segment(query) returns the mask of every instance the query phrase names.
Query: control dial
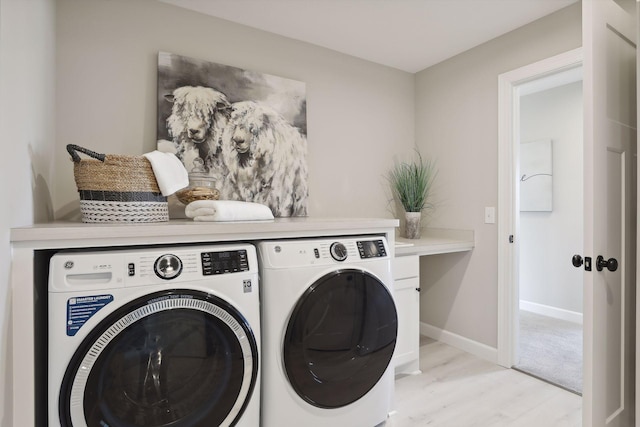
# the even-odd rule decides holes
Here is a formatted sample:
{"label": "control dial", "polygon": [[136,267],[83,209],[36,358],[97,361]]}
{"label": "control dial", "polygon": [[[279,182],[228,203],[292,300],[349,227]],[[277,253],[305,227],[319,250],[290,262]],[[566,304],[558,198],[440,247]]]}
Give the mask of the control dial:
{"label": "control dial", "polygon": [[166,280],[170,280],[180,275],[182,271],[182,262],[178,256],[171,254],[165,254],[158,258],[155,262],[154,266],[154,270],[157,276],[161,278]]}
{"label": "control dial", "polygon": [[330,247],[330,253],[333,258],[337,261],[342,261],[346,260],[347,256],[347,249],[344,244],[338,242],[334,242]]}

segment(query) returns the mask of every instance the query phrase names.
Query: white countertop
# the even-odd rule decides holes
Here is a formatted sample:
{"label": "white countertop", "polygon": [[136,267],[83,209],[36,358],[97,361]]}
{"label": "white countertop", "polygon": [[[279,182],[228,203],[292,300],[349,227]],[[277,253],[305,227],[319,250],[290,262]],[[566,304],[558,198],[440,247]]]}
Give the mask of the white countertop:
{"label": "white countertop", "polygon": [[470,230],[432,229],[427,228],[422,230],[422,234],[420,239],[408,239],[396,236],[395,247],[396,256],[419,255],[417,256],[458,252],[470,251],[475,247],[474,232]]}
{"label": "white countertop", "polygon": [[[397,228],[399,223],[397,219],[363,218],[295,217],[263,221],[213,222],[197,222],[187,219],[171,220],[167,222],[131,224],[102,224],[61,221],[11,229],[10,238],[12,245],[40,249],[48,249],[95,246],[157,244],[173,243],[179,240],[182,243],[210,241],[232,241],[327,236],[350,235],[373,233],[386,233]],[[418,239],[395,238],[395,256],[439,254],[472,250],[475,245],[473,230],[430,229],[422,229],[422,237]]]}
{"label": "white countertop", "polygon": [[103,224],[62,221],[11,229],[10,240],[13,245],[41,248],[50,248],[117,245],[170,243],[179,240],[184,243],[210,241],[251,240],[279,238],[293,238],[326,235],[353,235],[357,234],[393,231],[399,224],[398,219],[362,218],[340,218],[296,217],[262,221],[215,222],[195,222],[189,219],[171,220],[167,222],[131,224]]}

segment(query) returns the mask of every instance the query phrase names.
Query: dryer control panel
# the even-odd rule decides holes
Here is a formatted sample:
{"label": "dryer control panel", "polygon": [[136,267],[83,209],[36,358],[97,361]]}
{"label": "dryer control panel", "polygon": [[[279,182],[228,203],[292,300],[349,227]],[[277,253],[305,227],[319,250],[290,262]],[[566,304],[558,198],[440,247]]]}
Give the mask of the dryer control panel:
{"label": "dryer control panel", "polygon": [[389,259],[389,253],[386,240],[383,236],[347,236],[342,237],[302,240],[289,240],[262,242],[258,245],[262,248],[260,256],[264,268],[292,268],[313,265],[324,265],[347,264],[355,262],[369,262],[384,259]]}

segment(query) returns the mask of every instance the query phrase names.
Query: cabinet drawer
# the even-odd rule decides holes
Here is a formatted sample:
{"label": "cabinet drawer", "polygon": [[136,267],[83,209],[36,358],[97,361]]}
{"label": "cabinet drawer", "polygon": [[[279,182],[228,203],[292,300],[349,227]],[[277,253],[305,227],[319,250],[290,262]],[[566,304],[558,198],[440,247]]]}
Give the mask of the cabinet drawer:
{"label": "cabinet drawer", "polygon": [[415,277],[419,276],[419,257],[416,255],[405,256],[395,257],[393,261],[393,275],[394,279],[401,279],[406,278]]}

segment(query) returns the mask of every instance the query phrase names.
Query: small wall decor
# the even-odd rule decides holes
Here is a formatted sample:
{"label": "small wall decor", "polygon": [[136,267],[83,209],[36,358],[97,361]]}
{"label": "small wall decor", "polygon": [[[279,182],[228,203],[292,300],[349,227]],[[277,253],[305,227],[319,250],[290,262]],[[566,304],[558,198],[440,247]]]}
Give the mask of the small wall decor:
{"label": "small wall decor", "polygon": [[269,206],[275,217],[306,216],[308,192],[306,117],[306,88],[304,82],[297,81],[163,52],[158,55],[158,112],[157,139],[158,151],[173,152],[182,161],[190,175],[211,177],[221,199],[257,202]]}
{"label": "small wall decor", "polygon": [[548,212],[552,211],[552,189],[553,185],[552,162],[552,141],[549,139],[540,140],[523,143],[520,146],[520,211],[535,211]]}

